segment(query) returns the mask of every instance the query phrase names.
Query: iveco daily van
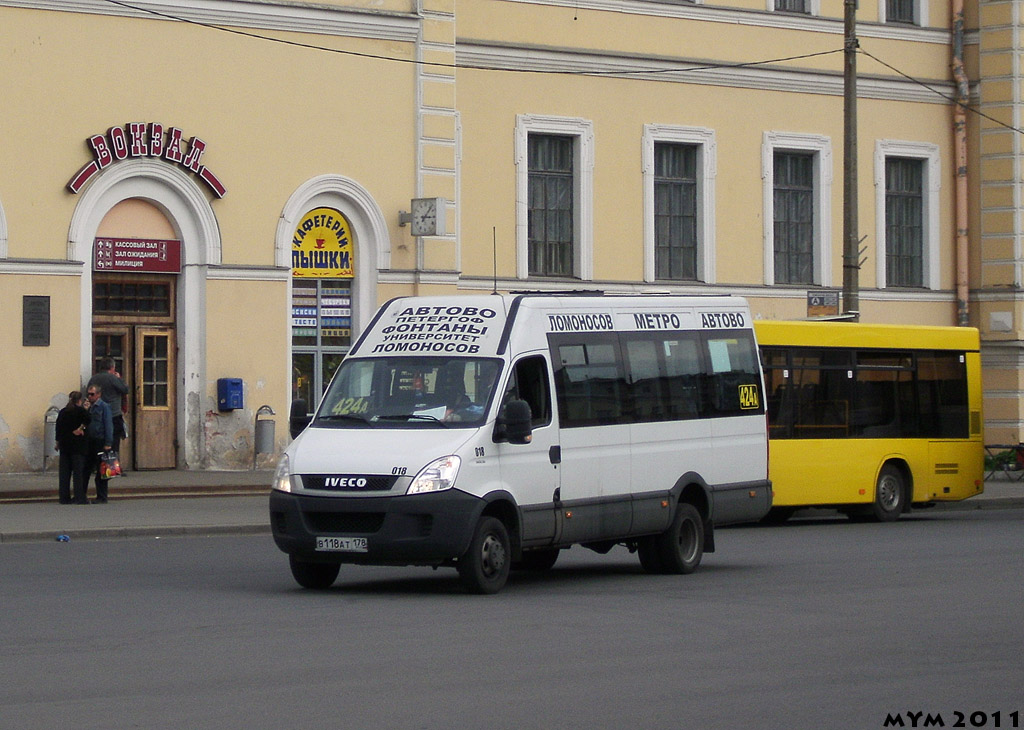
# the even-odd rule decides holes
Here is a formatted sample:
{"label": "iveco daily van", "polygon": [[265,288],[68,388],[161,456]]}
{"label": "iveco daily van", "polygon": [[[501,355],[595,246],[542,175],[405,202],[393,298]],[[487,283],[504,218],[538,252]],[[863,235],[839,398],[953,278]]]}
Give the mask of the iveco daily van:
{"label": "iveco daily van", "polygon": [[578,544],[604,553],[620,543],[636,553],[647,572],[690,573],[714,546],[713,526],[760,519],[770,508],[763,381],[749,310],[741,298],[656,295],[604,295],[591,293],[399,298],[385,304],[342,362],[308,427],[289,445],[279,463],[270,500],[270,519],[275,543],[289,556],[292,575],[305,588],[326,588],[335,581],[341,564],[452,566],[469,592],[493,593],[504,587],[511,568],[550,569],[562,550]]}

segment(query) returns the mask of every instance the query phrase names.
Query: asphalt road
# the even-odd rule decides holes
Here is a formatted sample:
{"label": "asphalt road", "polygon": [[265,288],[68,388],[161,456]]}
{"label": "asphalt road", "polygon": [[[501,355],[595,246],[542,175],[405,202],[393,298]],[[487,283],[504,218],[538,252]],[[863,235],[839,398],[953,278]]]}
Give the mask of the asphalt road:
{"label": "asphalt road", "polygon": [[[911,713],[938,716],[951,728],[960,714],[970,727],[1007,727],[1022,712],[1024,509],[923,514],[888,525],[799,519],[782,527],[736,527],[717,533],[718,550],[691,576],[650,576],[641,572],[637,558],[618,547],[605,557],[574,547],[545,575],[516,574],[497,596],[464,595],[453,570],[344,567],[333,590],[318,593],[299,590],[289,574],[286,558],[265,535],[0,544],[0,728],[355,728],[758,728],[883,728],[889,715],[912,727]],[[972,713],[985,713],[984,724],[971,723]]]}

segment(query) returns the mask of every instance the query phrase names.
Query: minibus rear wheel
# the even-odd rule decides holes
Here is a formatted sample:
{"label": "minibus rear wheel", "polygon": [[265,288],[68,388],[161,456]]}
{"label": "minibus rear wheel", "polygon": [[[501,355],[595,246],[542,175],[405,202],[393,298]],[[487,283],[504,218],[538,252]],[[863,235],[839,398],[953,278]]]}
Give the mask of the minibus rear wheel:
{"label": "minibus rear wheel", "polygon": [[324,590],[331,587],[340,572],[340,563],[307,562],[298,559],[293,555],[289,555],[290,568],[294,578],[298,584],[304,588],[318,590]]}
{"label": "minibus rear wheel", "polygon": [[484,516],[478,523],[468,551],[458,560],[457,568],[462,585],[468,592],[480,594],[493,594],[499,592],[506,582],[511,568],[511,547],[507,527],[496,517]]}
{"label": "minibus rear wheel", "polygon": [[675,517],[669,529],[656,538],[657,551],[662,567],[663,572],[671,574],[688,574],[693,572],[701,562],[704,542],[704,524],[698,511],[692,504],[681,502],[677,506]]}

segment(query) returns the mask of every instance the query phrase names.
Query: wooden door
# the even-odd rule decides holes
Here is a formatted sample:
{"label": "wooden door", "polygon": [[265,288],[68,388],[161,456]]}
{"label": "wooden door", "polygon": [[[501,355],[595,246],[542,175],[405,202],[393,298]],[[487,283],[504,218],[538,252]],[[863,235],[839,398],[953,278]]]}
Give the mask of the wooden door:
{"label": "wooden door", "polygon": [[135,395],[133,433],[135,449],[135,463],[137,469],[171,469],[176,467],[177,435],[176,426],[175,375],[176,338],[173,328],[138,326],[135,330],[134,346],[135,362],[133,390]]}

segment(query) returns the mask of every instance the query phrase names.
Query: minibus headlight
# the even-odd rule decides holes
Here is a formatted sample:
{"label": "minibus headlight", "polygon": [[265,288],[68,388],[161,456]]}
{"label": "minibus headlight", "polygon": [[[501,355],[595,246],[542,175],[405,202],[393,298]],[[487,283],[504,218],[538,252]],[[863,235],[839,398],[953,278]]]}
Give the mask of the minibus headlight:
{"label": "minibus headlight", "polygon": [[289,459],[287,455],[282,455],[278,463],[272,484],[272,488],[284,492],[291,492],[292,490]]}
{"label": "minibus headlight", "polygon": [[461,458],[455,455],[450,455],[435,460],[424,467],[416,476],[407,490],[407,494],[417,494],[441,491],[449,489],[454,485],[461,463]]}

